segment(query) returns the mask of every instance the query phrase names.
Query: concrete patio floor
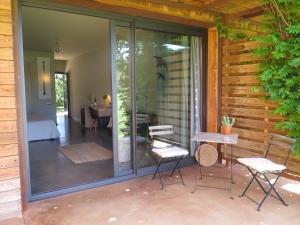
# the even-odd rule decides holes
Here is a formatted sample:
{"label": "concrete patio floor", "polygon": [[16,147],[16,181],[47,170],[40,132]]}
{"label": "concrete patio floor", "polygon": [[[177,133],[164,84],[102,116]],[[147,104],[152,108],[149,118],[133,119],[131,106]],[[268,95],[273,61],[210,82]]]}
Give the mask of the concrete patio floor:
{"label": "concrete patio floor", "polygon": [[[267,199],[260,212],[256,211],[256,205],[245,197],[239,198],[238,196],[244,188],[250,177],[245,168],[240,165],[234,165],[234,171],[233,200],[229,198],[229,192],[222,190],[203,188],[201,187],[197,189],[196,193],[192,194],[197,167],[184,168],[182,171],[186,185],[184,186],[180,184],[166,186],[165,190],[161,191],[158,179],[152,181],[150,176],[145,177],[125,182],[85,191],[47,200],[32,203],[29,209],[25,212],[24,217],[0,222],[1,225],[18,225],[22,224],[31,225],[100,225],[104,224],[113,225],[133,225],[137,224],[148,225],[192,225],[199,224],[204,225],[208,224],[221,225],[275,225],[279,224],[292,225],[300,224],[299,214],[300,210],[300,182],[293,181],[285,178],[281,178],[278,183],[277,187],[289,205],[288,207],[284,206],[277,200],[271,197]],[[263,196],[260,191],[254,185],[249,194],[259,200]],[[220,169],[206,169],[204,172],[218,174]],[[201,181],[206,184],[213,184],[207,178]],[[220,173],[226,174],[229,170],[223,167]],[[227,185],[222,181],[217,181],[220,186]],[[218,184],[214,180],[214,184]]]}

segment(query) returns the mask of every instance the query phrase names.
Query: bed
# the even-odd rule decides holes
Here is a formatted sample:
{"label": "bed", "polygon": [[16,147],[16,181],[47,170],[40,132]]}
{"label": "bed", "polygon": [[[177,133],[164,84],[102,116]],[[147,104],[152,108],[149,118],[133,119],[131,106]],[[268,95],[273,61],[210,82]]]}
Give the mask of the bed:
{"label": "bed", "polygon": [[49,139],[56,139],[60,137],[60,134],[54,121],[46,117],[39,115],[33,114],[29,114],[27,118],[27,127],[28,141],[48,140]]}

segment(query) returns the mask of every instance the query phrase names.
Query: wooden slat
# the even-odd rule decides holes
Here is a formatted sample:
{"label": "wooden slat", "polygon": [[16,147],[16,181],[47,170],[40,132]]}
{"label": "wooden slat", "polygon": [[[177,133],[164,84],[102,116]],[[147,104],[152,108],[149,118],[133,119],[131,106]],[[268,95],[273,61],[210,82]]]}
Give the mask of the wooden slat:
{"label": "wooden slat", "polygon": [[11,168],[0,169],[0,180],[5,180],[15,178],[19,178],[19,167],[9,167]]}
{"label": "wooden slat", "polygon": [[1,0],[0,3],[0,9],[11,10],[11,0]]}
{"label": "wooden slat", "polygon": [[12,144],[17,143],[17,133],[15,132],[12,132],[8,133],[0,133],[0,145],[5,144]]}
{"label": "wooden slat", "polygon": [[13,60],[13,52],[12,48],[0,48],[0,60]]}
{"label": "wooden slat", "polygon": [[19,165],[19,161],[18,156],[7,156],[9,157],[4,157],[0,158],[0,169],[3,169],[13,167],[17,167]]}
{"label": "wooden slat", "polygon": [[240,73],[252,73],[259,72],[260,69],[259,64],[249,64],[245,65],[241,65],[227,66],[223,66],[223,73],[231,73],[235,74]]}
{"label": "wooden slat", "polygon": [[12,27],[11,23],[1,22],[0,23],[0,34],[5,35],[12,35]]}
{"label": "wooden slat", "polygon": [[0,181],[0,193],[6,191],[18,189],[20,188],[20,180],[19,178],[16,178],[12,179],[4,180]]}
{"label": "wooden slat", "polygon": [[18,201],[14,201],[6,203],[0,204],[0,220],[1,220],[13,217],[20,217],[21,215],[21,200],[16,200]]}
{"label": "wooden slat", "polygon": [[3,108],[1,109],[5,108],[7,109],[11,108],[15,108],[16,106],[16,101],[15,97],[0,97],[0,109]]}
{"label": "wooden slat", "polygon": [[21,189],[13,189],[15,190],[10,190],[2,192],[0,192],[0,204],[3,204],[4,203],[16,201],[21,199],[20,190]]}
{"label": "wooden slat", "polygon": [[275,125],[275,122],[273,122],[261,120],[238,118],[236,118],[235,126],[240,127],[252,128],[257,129],[274,129]]}
{"label": "wooden slat", "polygon": [[255,109],[243,108],[226,107],[222,107],[222,110],[223,114],[235,116],[250,117],[255,118],[253,117],[260,118],[265,118],[282,120],[284,119],[282,116],[275,114],[272,113],[272,110]]}
{"label": "wooden slat", "polygon": [[2,22],[11,23],[12,21],[11,12],[10,10],[6,10],[0,9],[0,22]]}
{"label": "wooden slat", "polygon": [[15,132],[17,131],[17,126],[16,121],[0,121],[0,133]]}
{"label": "wooden slat", "polygon": [[223,52],[229,53],[233,53],[238,52],[247,51],[256,49],[261,46],[261,42],[251,41],[249,42],[241,43],[226,45],[223,48]]}
{"label": "wooden slat", "polygon": [[15,84],[14,74],[12,73],[1,73],[0,71],[0,85],[7,84]]}
{"label": "wooden slat", "polygon": [[15,86],[13,85],[8,84],[6,85],[1,85],[0,83],[0,97],[10,97],[15,96]]}
{"label": "wooden slat", "polygon": [[13,61],[1,60],[0,61],[0,74],[3,73],[13,73],[14,71],[14,65]]}
{"label": "wooden slat", "polygon": [[271,140],[271,141],[268,142],[272,145],[275,145],[282,148],[287,149],[291,149],[291,145],[286,144],[281,142]]}
{"label": "wooden slat", "polygon": [[1,146],[0,144],[0,157],[4,157],[17,155],[18,153],[18,144],[5,144],[7,145],[2,144]]}
{"label": "wooden slat", "polygon": [[16,110],[14,109],[1,109],[0,107],[0,121],[5,121],[16,120]]}
{"label": "wooden slat", "polygon": [[[21,194],[19,160],[16,112],[15,83],[13,48],[13,38],[12,9],[12,5],[11,7],[12,0],[0,0],[0,220],[11,217],[20,216],[21,214]],[[14,18],[17,25],[18,18],[14,17]],[[16,42],[18,42],[17,37]]]}
{"label": "wooden slat", "polygon": [[239,134],[239,138],[254,139],[262,141],[262,142],[268,139],[270,135],[269,133],[264,132],[260,131],[250,130],[238,128],[233,127],[232,130],[233,133],[235,133]]}
{"label": "wooden slat", "polygon": [[253,53],[244,53],[246,54],[232,55],[224,56],[222,60],[224,60],[221,62],[225,65],[228,64],[235,64],[247,62],[253,62],[260,61],[263,59],[260,57],[255,56]]}
{"label": "wooden slat", "polygon": [[12,36],[4,35],[0,35],[0,48],[12,48],[13,45],[12,44],[13,40],[12,42]]}
{"label": "wooden slat", "polygon": [[238,85],[243,84],[252,85],[252,87],[260,84],[259,78],[257,76],[253,75],[249,76],[227,76],[222,78],[222,84],[225,85]]}
{"label": "wooden slat", "polygon": [[[222,67],[223,71],[222,78],[222,115],[227,115],[237,118],[232,132],[239,134],[239,140],[236,146],[234,146],[234,157],[252,157],[263,156],[265,144],[269,139],[271,133],[286,135],[286,131],[278,130],[275,126],[276,121],[280,121],[286,118],[272,113],[273,109],[277,108],[277,104],[261,98],[268,95],[263,90],[262,86],[257,73],[261,70],[258,63],[261,59],[253,55],[253,51],[260,46],[260,42],[245,41],[225,41],[225,45],[223,49]],[[296,174],[300,174],[300,159],[292,155],[290,158],[288,166],[289,173]],[[270,156],[277,161],[284,160],[287,154],[280,148],[272,145],[272,152]],[[225,157],[229,152],[229,148],[222,147],[222,151],[225,151]],[[258,93],[251,91],[254,86],[260,89]],[[285,144],[280,147],[287,147]]]}
{"label": "wooden slat", "polygon": [[[258,97],[267,96],[267,93],[264,92],[262,88],[263,87],[259,87],[259,91],[257,92],[255,92],[251,89],[254,87],[250,85],[248,86],[224,86],[222,87],[222,91],[223,95],[230,96],[241,96],[243,95],[247,97],[249,96],[250,97],[254,96]],[[227,84],[229,84],[228,82]]]}
{"label": "wooden slat", "polygon": [[277,104],[270,101],[267,101],[261,98],[240,97],[222,97],[222,104],[235,105],[251,107],[251,106],[260,107],[266,107],[266,106],[270,107],[275,108],[278,106]]}
{"label": "wooden slat", "polygon": [[254,142],[256,141],[251,141],[239,138],[238,140],[238,144],[237,142],[236,147],[244,148],[254,150],[258,152],[259,152],[263,153],[265,146],[265,144],[264,143]]}
{"label": "wooden slat", "polygon": [[[243,157],[261,157],[262,155],[262,153],[260,152],[251,151],[251,150],[238,147],[233,147],[233,156],[234,158]],[[230,153],[230,148],[223,146],[221,147],[223,153],[224,151],[225,155],[229,155]]]}

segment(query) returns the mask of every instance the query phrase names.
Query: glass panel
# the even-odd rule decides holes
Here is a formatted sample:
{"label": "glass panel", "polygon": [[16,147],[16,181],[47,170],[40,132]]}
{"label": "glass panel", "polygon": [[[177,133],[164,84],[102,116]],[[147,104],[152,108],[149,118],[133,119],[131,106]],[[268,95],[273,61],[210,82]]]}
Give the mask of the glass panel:
{"label": "glass panel", "polygon": [[184,148],[189,149],[190,141],[190,73],[190,36],[139,29],[136,32],[136,104],[137,116],[136,120],[137,126],[137,163],[139,168],[149,166],[154,164],[150,151],[150,145],[147,141],[148,135],[148,127],[152,125],[173,125],[174,129],[174,133],[173,137],[164,136],[163,138],[167,139]]}
{"label": "glass panel", "polygon": [[127,170],[132,168],[131,135],[131,101],[130,96],[131,92],[130,83],[130,28],[124,27],[116,27],[116,64],[117,86],[117,104],[118,144],[118,170],[121,171]]}
{"label": "glass panel", "polygon": [[[24,71],[26,100],[28,154],[29,159],[27,165],[30,170],[31,194],[36,195],[52,191],[105,180],[114,177],[114,164],[111,128],[110,122],[111,114],[111,102],[112,90],[111,75],[110,20],[98,17],[25,6],[22,9],[22,19],[24,62]],[[62,73],[59,83],[58,77],[57,73]]]}
{"label": "glass panel", "polygon": [[[200,82],[201,74],[201,57],[202,47],[201,42],[202,44],[202,39],[199,37],[192,36],[194,37],[191,37],[191,60],[191,94],[191,136],[201,131],[201,123],[200,125],[201,119],[200,110],[201,102],[200,104],[201,98],[201,93],[200,95],[201,87],[201,80]],[[197,145],[195,142],[191,142],[191,155],[194,155],[196,150]]]}

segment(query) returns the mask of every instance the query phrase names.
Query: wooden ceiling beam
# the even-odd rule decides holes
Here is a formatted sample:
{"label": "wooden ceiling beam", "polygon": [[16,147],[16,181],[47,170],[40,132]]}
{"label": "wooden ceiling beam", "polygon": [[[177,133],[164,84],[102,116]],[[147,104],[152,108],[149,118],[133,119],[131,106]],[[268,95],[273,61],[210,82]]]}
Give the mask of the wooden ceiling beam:
{"label": "wooden ceiling beam", "polygon": [[188,25],[207,28],[215,26],[214,18],[214,14],[197,8],[185,9],[178,6],[171,6],[157,2],[134,0],[70,0],[51,0],[51,1],[63,4],[71,5],[86,8],[102,11],[114,13],[118,13],[131,16],[148,18]]}
{"label": "wooden ceiling beam", "polygon": [[265,10],[263,6],[259,6],[257,7],[243,11],[240,12],[235,14],[232,14],[232,16],[239,17],[243,17],[241,18],[247,19],[258,16],[263,14]]}
{"label": "wooden ceiling beam", "polygon": [[215,7],[226,3],[230,0],[211,0],[213,1],[208,1],[208,2],[204,4],[203,9],[209,9],[213,7]]}
{"label": "wooden ceiling beam", "polygon": [[162,1],[161,3],[152,1],[127,0],[122,1],[118,0],[109,0],[111,1],[103,0],[94,0],[92,1],[102,5],[110,8],[116,11],[121,11],[124,13],[144,17],[149,17],[159,19],[175,17],[180,20],[181,19],[186,21],[188,20],[192,21],[199,26],[206,27],[210,27],[214,26],[214,18],[215,14],[196,8],[184,8],[179,6],[164,4]]}

